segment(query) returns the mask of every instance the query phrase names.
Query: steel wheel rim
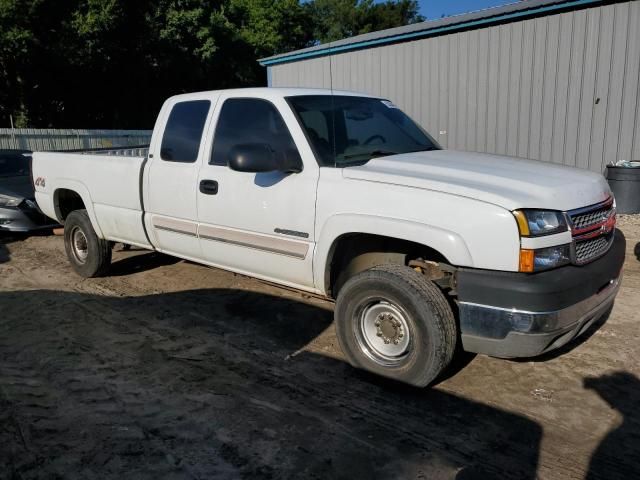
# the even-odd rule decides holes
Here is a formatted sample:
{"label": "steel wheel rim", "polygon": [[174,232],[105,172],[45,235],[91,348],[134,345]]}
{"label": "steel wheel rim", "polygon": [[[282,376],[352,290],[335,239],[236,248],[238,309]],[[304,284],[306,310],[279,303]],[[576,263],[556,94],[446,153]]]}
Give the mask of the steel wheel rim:
{"label": "steel wheel rim", "polygon": [[86,262],[88,255],[88,241],[83,231],[78,227],[74,227],[71,233],[71,250],[75,259],[79,263],[83,264]]}
{"label": "steel wheel rim", "polygon": [[360,312],[358,320],[358,331],[356,335],[362,351],[372,360],[382,366],[393,366],[399,364],[409,355],[412,338],[407,314],[400,308],[385,300],[376,300],[366,305]]}

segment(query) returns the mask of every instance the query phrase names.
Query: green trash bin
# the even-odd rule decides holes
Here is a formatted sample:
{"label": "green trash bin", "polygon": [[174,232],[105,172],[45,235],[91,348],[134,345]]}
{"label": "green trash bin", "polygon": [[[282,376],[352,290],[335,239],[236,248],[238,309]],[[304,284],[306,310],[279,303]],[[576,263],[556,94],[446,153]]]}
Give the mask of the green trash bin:
{"label": "green trash bin", "polygon": [[640,167],[616,166],[607,166],[607,170],[606,174],[607,180],[616,200],[617,212],[623,214],[631,214],[640,213]]}

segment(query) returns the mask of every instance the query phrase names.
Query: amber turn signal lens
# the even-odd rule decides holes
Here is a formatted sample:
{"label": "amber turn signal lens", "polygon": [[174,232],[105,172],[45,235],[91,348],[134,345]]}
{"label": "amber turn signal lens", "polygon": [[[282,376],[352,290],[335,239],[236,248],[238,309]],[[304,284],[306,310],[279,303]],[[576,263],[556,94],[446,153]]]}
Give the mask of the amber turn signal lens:
{"label": "amber turn signal lens", "polygon": [[522,249],[520,250],[519,265],[519,272],[534,272],[535,250]]}
{"label": "amber turn signal lens", "polygon": [[519,229],[521,236],[529,236],[530,232],[527,217],[523,211],[516,210],[516,211],[512,212],[516,219]]}

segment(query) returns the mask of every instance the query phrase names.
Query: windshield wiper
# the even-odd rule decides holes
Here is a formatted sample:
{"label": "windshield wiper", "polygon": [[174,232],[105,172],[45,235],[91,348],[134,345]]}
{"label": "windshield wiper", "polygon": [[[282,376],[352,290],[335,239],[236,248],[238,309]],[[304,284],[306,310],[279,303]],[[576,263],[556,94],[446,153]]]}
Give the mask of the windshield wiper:
{"label": "windshield wiper", "polygon": [[427,151],[431,151],[440,150],[436,147],[430,146],[429,147],[419,148],[421,149],[412,150],[405,153],[413,153]]}
{"label": "windshield wiper", "polygon": [[364,156],[370,156],[370,158],[395,155],[399,153],[394,151],[380,150],[375,150],[370,152],[364,152],[355,154],[345,155],[343,157],[344,160]]}

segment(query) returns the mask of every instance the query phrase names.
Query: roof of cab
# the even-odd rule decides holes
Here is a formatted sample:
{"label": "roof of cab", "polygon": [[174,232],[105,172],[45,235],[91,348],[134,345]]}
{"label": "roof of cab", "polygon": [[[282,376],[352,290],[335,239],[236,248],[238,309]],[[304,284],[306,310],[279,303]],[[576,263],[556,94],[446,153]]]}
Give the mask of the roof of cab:
{"label": "roof of cab", "polygon": [[360,92],[314,88],[298,88],[276,87],[261,87],[257,88],[245,88],[207,91],[181,94],[170,97],[169,100],[178,101],[205,99],[209,98],[214,94],[224,94],[233,97],[248,97],[267,98],[269,99],[308,95],[329,95],[354,96],[377,98],[376,96]]}

